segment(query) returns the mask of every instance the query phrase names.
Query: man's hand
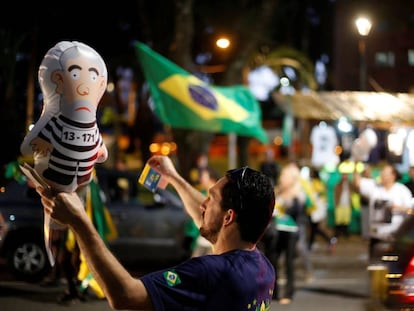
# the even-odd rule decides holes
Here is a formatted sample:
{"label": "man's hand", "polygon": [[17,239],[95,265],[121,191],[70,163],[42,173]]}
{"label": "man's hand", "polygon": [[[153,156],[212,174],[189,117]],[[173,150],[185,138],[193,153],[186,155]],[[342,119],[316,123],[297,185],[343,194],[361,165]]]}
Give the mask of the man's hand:
{"label": "man's hand", "polygon": [[177,176],[178,176],[178,174],[174,165],[171,159],[167,156],[155,155],[150,158],[147,162],[150,166],[150,167],[154,169],[161,174],[164,179],[168,182],[171,182],[171,179]]}
{"label": "man's hand", "polygon": [[74,223],[78,219],[81,217],[87,216],[84,208],[83,203],[76,192],[70,193],[61,192],[55,195],[54,196],[52,192],[41,187],[37,187],[36,190],[41,197],[41,201],[44,207],[45,212],[49,214],[54,220],[63,225],[70,225]]}

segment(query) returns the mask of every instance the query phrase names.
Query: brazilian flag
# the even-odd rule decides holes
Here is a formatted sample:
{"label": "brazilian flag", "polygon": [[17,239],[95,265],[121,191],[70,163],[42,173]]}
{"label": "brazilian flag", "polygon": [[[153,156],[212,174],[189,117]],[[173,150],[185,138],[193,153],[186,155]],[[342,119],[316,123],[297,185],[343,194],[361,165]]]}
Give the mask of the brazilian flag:
{"label": "brazilian flag", "polygon": [[242,85],[227,87],[219,87],[208,84],[186,71],[140,42],[136,42],[135,46],[137,55],[141,63],[145,77],[149,85],[155,108],[155,112],[163,123],[175,128],[181,128],[199,130],[218,133],[233,133],[243,136],[254,137],[264,143],[268,142],[267,135],[262,127],[261,120],[262,116],[260,106],[248,88]]}

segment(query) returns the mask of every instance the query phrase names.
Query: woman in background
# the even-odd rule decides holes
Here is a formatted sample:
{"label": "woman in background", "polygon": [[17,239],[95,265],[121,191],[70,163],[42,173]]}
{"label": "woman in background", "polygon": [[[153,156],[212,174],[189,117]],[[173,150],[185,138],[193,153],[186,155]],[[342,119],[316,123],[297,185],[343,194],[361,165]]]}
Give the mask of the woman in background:
{"label": "woman in background", "polygon": [[[304,261],[306,272],[311,273],[312,268],[308,252],[306,234],[308,219],[305,209],[305,205],[306,195],[302,188],[300,179],[301,179],[299,167],[294,163],[290,163],[282,168],[278,182],[275,190],[276,196],[276,200],[274,213],[277,233],[277,238],[272,253],[271,260],[275,266],[276,276],[276,280],[274,292],[274,298],[278,299],[280,304],[289,304],[293,298],[295,290],[295,276],[294,263],[297,251]],[[277,268],[281,254],[284,254],[284,262],[286,281],[286,287],[283,289],[278,286],[278,280],[280,276]]]}

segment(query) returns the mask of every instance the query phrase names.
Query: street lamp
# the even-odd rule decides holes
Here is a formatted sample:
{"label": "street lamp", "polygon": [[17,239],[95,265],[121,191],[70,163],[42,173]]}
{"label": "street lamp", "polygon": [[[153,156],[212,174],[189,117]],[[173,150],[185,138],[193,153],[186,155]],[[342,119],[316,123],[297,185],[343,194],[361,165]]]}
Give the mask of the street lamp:
{"label": "street lamp", "polygon": [[226,49],[230,47],[230,40],[225,37],[221,37],[216,40],[216,46],[220,48],[221,49]]}
{"label": "street lamp", "polygon": [[369,19],[368,19],[364,17],[359,17],[355,22],[357,28],[360,35],[359,44],[360,67],[360,91],[365,91],[366,89],[367,72],[366,67],[366,47],[365,38],[369,33],[372,25]]}

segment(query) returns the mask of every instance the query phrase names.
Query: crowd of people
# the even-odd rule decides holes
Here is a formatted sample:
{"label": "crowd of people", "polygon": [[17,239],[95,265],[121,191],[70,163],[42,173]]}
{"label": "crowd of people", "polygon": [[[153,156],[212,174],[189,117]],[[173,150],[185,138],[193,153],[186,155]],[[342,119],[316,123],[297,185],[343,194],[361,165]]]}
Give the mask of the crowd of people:
{"label": "crowd of people", "polygon": [[[337,240],[332,231],[326,225],[327,211],[328,207],[327,202],[326,188],[319,176],[319,172],[315,169],[309,171],[307,177],[296,162],[289,162],[283,165],[278,164],[273,157],[273,167],[277,167],[277,175],[269,176],[274,184],[276,199],[272,222],[263,238],[263,247],[266,254],[271,261],[276,271],[276,280],[273,298],[281,304],[290,304],[294,298],[295,290],[295,281],[298,277],[297,270],[297,258],[300,264],[299,266],[304,272],[305,281],[312,281],[313,275],[313,265],[310,256],[318,234],[326,243],[326,248],[328,255],[334,252]],[[264,160],[266,166],[261,165],[260,168],[270,166],[271,162],[268,158]],[[287,282],[280,282],[284,277]]]}
{"label": "crowd of people", "polygon": [[[354,233],[368,240],[368,245],[367,253],[369,262],[374,263],[379,260],[381,252],[376,249],[377,244],[392,237],[393,232],[398,228],[405,216],[413,207],[414,187],[414,167],[408,171],[408,178],[403,182],[395,166],[388,163],[382,166],[378,177],[373,175],[372,167],[365,163],[354,163],[344,171],[339,164],[336,171],[330,173],[333,180],[321,180],[318,168],[312,167],[306,171],[295,162],[289,162],[282,165],[273,162],[273,167],[278,167],[279,176],[272,176],[275,186],[276,201],[274,213],[274,220],[263,239],[266,254],[274,266],[276,273],[274,297],[280,304],[289,304],[294,298],[298,267],[304,271],[306,280],[312,280],[312,261],[309,259],[317,236],[326,244],[327,254],[333,254],[337,244],[341,239],[347,240]],[[263,162],[268,168],[271,162],[267,157]],[[328,208],[332,209],[331,218],[328,222]],[[331,191],[332,200],[328,202],[328,191]],[[352,228],[354,221],[358,229]],[[303,265],[299,266],[297,261],[301,261]],[[279,282],[284,277],[286,282]]]}

